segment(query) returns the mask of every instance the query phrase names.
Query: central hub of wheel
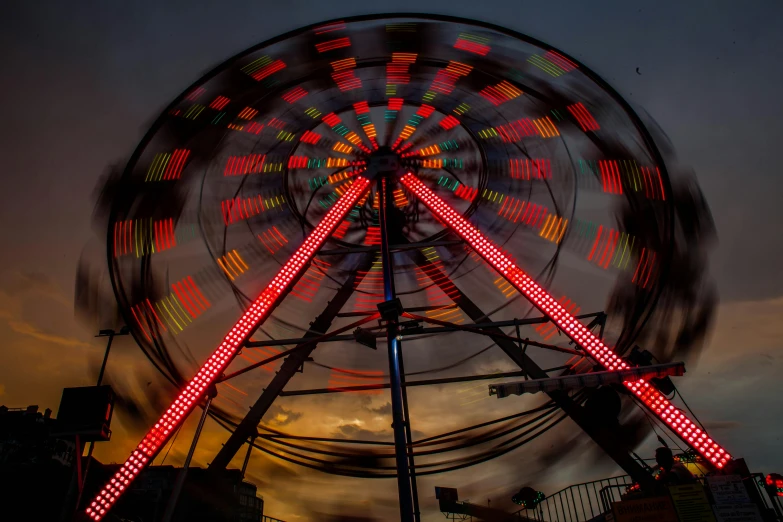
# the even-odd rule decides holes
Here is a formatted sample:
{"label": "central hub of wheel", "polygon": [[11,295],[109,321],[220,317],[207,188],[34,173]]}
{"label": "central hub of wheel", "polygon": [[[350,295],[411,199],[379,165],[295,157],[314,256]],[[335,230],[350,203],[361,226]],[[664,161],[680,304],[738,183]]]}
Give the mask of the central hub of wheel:
{"label": "central hub of wheel", "polygon": [[388,147],[381,147],[370,155],[367,161],[367,166],[366,175],[370,178],[376,178],[380,176],[392,176],[398,174],[402,168],[402,164],[399,155],[393,151]]}

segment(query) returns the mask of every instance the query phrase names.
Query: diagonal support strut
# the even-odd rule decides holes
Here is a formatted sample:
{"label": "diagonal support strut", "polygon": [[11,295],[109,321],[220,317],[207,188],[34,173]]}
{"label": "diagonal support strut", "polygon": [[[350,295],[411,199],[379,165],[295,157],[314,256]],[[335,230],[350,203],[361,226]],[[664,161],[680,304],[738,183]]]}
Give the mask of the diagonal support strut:
{"label": "diagonal support strut", "polygon": [[[627,369],[631,366],[618,356],[587,328],[577,320],[545,290],[461,215],[449,206],[416,176],[410,172],[401,177],[402,184],[420,199],[425,206],[439,219],[450,227],[458,236],[464,240],[491,266],[584,351],[608,370]],[[643,380],[624,382],[627,389],[642,402],[644,406],[664,422],[677,435],[716,468],[723,468],[732,457],[681,411],[677,408],[651,383]]]}
{"label": "diagonal support strut", "polygon": [[369,187],[369,180],[357,175],[349,188],[335,203],[253,303],[245,312],[221,343],[178,396],[170,407],[150,430],[130,456],[84,511],[90,520],[101,520],[140,472],[149,465],[160,450],[199,402],[208,389],[223,372],[234,358],[239,350],[269,315],[318,250]]}
{"label": "diagonal support strut", "polygon": [[[264,415],[281,392],[302,365],[317,347],[317,343],[302,343],[285,360],[283,364],[269,384],[265,389],[209,465],[210,469],[225,469],[243,444],[249,441],[256,433],[257,427]],[[362,276],[372,267],[372,255],[366,257],[361,266],[350,275],[321,314],[316,317],[304,339],[319,337],[327,332],[337,315],[353,293],[357,285],[361,282]]]}

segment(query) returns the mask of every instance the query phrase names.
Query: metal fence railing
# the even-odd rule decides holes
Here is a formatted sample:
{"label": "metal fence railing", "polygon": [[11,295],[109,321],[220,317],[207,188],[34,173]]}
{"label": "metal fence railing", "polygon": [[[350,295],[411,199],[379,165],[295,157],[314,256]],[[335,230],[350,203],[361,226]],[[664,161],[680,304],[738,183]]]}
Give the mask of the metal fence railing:
{"label": "metal fence railing", "polygon": [[262,518],[262,522],[284,522],[284,521],[274,518],[267,516],[263,516]]}
{"label": "metal fence railing", "polygon": [[621,494],[625,493],[625,488],[632,484],[630,477],[625,475],[574,485],[548,496],[533,510],[521,510],[514,513],[521,518],[526,518],[544,522],[587,522],[607,512],[611,507],[611,503],[620,500]]}
{"label": "metal fence railing", "polygon": [[[610,511],[612,503],[621,500],[621,495],[625,493],[626,487],[632,484],[630,477],[626,475],[574,485],[548,496],[534,509],[518,511],[514,514],[521,518],[526,518],[544,522],[588,522]],[[763,474],[757,473],[751,475],[756,492],[765,510],[774,512],[777,519],[783,522],[783,498],[775,496],[770,496],[765,487],[765,478]],[[706,485],[705,477],[697,477],[702,484]],[[757,497],[750,492],[752,497]]]}

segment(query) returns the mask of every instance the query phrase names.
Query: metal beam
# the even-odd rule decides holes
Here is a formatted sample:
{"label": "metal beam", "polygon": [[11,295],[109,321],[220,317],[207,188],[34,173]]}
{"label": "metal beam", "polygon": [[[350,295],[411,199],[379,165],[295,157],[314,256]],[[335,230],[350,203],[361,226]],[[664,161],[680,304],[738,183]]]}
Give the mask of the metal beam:
{"label": "metal beam", "polygon": [[[415,249],[439,246],[452,246],[461,245],[465,242],[461,240],[443,240],[439,241],[412,243],[388,245],[391,253]],[[340,255],[364,253],[377,253],[381,252],[380,246],[363,246],[359,247],[349,247],[337,249],[326,250],[326,249],[319,251],[317,255],[321,256],[328,255]]]}
{"label": "metal beam", "polygon": [[[643,487],[653,487],[653,478],[628,452],[625,441],[619,438],[615,433],[605,426],[592,421],[588,414],[563,391],[550,391],[548,396],[627,473]],[[490,335],[498,346],[531,378],[540,379],[548,377],[544,371],[498,328],[489,328]],[[480,321],[486,317],[485,313],[452,282],[446,273],[431,265],[427,269],[438,276],[430,279],[449,295],[468,317],[475,321]],[[422,268],[429,263],[420,252],[412,251],[416,263]],[[490,334],[496,332],[496,337]]]}
{"label": "metal beam", "polygon": [[[505,327],[519,325],[540,324],[548,322],[548,319],[537,318],[531,319],[477,323],[468,325],[460,325],[429,327],[424,327],[416,330],[415,335],[445,333],[457,331],[472,331],[477,334],[484,335],[490,335],[486,332],[478,332],[473,330]],[[248,341],[243,345],[249,347],[258,347],[275,346],[296,345],[308,341],[308,337],[278,339],[259,341]],[[526,342],[531,346],[559,351],[564,351],[562,347],[544,343],[514,338],[518,342]],[[328,342],[351,341],[355,340],[354,335],[333,335],[326,339],[321,340],[318,342]],[[595,317],[603,312],[576,316],[578,318]],[[379,332],[375,334],[376,338],[386,337],[385,333]],[[435,323],[436,320],[426,319]],[[447,324],[441,321],[440,323]]]}
{"label": "metal beam", "polygon": [[[273,379],[237,427],[209,465],[210,469],[225,469],[241,447],[257,433],[257,428],[262,418],[291,379],[298,371],[316,347],[317,343],[308,343],[300,350],[293,351],[285,360]],[[361,274],[370,269],[373,257],[368,255],[361,267],[352,273],[324,310],[311,324],[310,330],[303,340],[320,336],[327,332],[340,309],[344,306],[352,294],[356,285],[361,281]]]}
{"label": "metal beam", "polygon": [[[386,330],[388,347],[390,390],[392,410],[392,425],[395,448],[396,470],[401,522],[413,522],[414,516],[413,494],[411,479],[412,466],[410,460],[409,449],[411,444],[409,420],[405,411],[406,402],[403,396],[402,382],[403,378],[401,344],[398,334],[398,320],[395,313],[395,317],[387,318]],[[389,180],[385,177],[379,177],[377,183],[378,211],[380,230],[384,291],[385,301],[389,302],[397,299],[394,282],[394,270],[392,254],[390,250],[389,212],[390,194]]]}
{"label": "metal beam", "polygon": [[[508,372],[482,375],[447,378],[434,379],[411,381],[405,381],[404,388],[412,387],[433,385],[484,380],[488,380],[515,377],[521,377],[527,375],[522,371],[517,371],[513,372]],[[350,386],[335,388],[312,389],[300,390],[284,391],[280,393],[280,397],[322,394],[353,392],[357,392],[390,388],[390,383],[381,383],[383,384]]]}

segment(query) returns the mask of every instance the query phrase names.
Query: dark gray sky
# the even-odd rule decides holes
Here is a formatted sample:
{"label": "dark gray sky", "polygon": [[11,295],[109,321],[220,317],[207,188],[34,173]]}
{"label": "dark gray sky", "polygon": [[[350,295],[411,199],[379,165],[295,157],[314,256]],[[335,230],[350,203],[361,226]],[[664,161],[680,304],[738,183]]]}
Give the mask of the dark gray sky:
{"label": "dark gray sky", "polygon": [[722,298],[718,327],[692,379],[683,381],[690,402],[701,416],[723,424],[724,444],[763,467],[771,454],[780,468],[781,420],[769,427],[770,410],[783,411],[777,380],[781,365],[781,335],[783,331],[783,241],[779,230],[783,217],[780,145],[783,140],[783,68],[783,4],[775,1],[604,1],[580,2],[478,1],[316,2],[158,2],[145,0],[130,3],[102,2],[5,2],[0,19],[0,112],[2,119],[0,149],[0,313],[0,402],[20,406],[32,403],[56,407],[61,386],[83,384],[87,359],[98,349],[87,330],[71,319],[74,273],[81,250],[90,237],[91,191],[107,164],[128,155],[158,111],[202,73],[239,51],[280,33],[324,19],[376,12],[399,11],[440,13],[488,21],[528,34],[569,52],[602,76],[631,102],[647,110],[671,138],[683,163],[693,167],[713,212],[720,240],[711,262]]}

